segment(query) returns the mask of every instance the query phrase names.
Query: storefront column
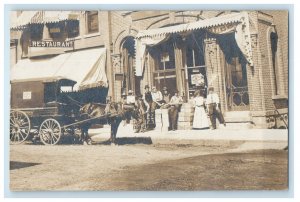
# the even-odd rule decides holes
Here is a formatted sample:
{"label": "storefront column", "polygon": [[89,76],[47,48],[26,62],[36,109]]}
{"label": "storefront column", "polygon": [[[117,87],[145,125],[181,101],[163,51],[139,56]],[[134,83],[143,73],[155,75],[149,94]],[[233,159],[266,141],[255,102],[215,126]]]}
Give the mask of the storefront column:
{"label": "storefront column", "polygon": [[114,96],[116,101],[121,101],[121,95],[122,81],[120,76],[123,72],[121,66],[121,55],[119,54],[113,54],[111,55],[112,61],[112,67],[114,74],[114,80],[115,78],[114,86],[113,86],[115,90],[114,91]]}
{"label": "storefront column", "polygon": [[115,101],[114,92],[114,83],[115,81],[114,74],[112,66],[112,59],[111,55],[112,49],[112,39],[111,20],[111,12],[109,11],[102,11],[104,12],[100,12],[100,13],[102,20],[102,24],[101,24],[103,28],[103,39],[104,37],[105,46],[107,50],[107,51],[106,72],[109,86],[108,95],[112,97],[112,101]]}
{"label": "storefront column", "polygon": [[224,92],[222,85],[224,79],[221,79],[225,76],[222,73],[222,68],[223,68],[220,63],[220,49],[215,38],[204,39],[205,47],[205,52],[206,70],[208,86],[209,88],[210,86],[214,87],[214,91],[219,95],[222,109],[225,109],[225,96],[226,92]]}
{"label": "storefront column", "polygon": [[248,87],[249,97],[250,107],[250,111],[254,112],[263,111],[264,109],[263,91],[262,80],[261,63],[259,55],[261,55],[260,51],[258,47],[258,35],[256,34],[251,34],[251,45],[253,57],[254,66],[252,67],[251,68],[248,64],[247,67],[247,73]]}
{"label": "storefront column", "polygon": [[176,41],[175,43],[176,43],[174,50],[175,54],[175,60],[176,78],[177,90],[178,90],[180,95],[182,95],[186,96],[185,88],[184,83],[184,74],[182,74],[182,73],[184,66],[182,58],[183,60],[183,49],[184,49],[183,45]]}

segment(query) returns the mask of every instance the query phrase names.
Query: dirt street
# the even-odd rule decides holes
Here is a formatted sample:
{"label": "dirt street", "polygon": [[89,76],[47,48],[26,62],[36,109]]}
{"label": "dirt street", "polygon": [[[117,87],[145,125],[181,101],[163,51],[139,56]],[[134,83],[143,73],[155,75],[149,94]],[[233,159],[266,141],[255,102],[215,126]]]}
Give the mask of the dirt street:
{"label": "dirt street", "polygon": [[10,190],[15,191],[46,190],[197,190],[220,189],[287,189],[287,151],[281,150],[258,150],[254,152],[242,153],[225,153],[239,147],[243,143],[237,141],[227,146],[208,146],[178,145],[128,144],[116,146],[102,145],[85,146],[81,145],[66,145],[48,146],[27,144],[10,146]]}

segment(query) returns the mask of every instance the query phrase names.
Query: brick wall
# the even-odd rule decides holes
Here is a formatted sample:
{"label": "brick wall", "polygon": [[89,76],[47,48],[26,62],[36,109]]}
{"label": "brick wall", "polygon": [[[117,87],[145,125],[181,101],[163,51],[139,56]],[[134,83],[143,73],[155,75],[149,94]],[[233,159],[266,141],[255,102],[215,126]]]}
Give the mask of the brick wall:
{"label": "brick wall", "polygon": [[284,10],[280,10],[282,11],[263,11],[273,16],[273,22],[276,27],[276,30],[278,34],[279,44],[281,51],[280,56],[282,59],[282,63],[283,67],[281,76],[282,76],[284,83],[283,82],[284,88],[284,93],[287,94],[288,92],[288,47],[289,49],[288,42],[289,41],[288,34],[288,28],[289,30],[288,20],[289,16],[288,15],[288,11]]}

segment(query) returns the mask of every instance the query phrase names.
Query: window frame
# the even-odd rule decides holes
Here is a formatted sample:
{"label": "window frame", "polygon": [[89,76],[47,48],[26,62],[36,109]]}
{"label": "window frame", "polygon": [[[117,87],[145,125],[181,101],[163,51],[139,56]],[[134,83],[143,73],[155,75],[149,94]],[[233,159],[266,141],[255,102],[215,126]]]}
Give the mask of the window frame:
{"label": "window frame", "polygon": [[[100,32],[99,19],[99,12],[97,11],[86,11],[85,19],[86,25],[86,31],[85,33],[89,35],[90,34],[96,34]],[[90,16],[94,16],[95,15],[97,16],[96,20],[97,18],[97,29],[93,30],[90,30],[90,24],[89,20]]]}

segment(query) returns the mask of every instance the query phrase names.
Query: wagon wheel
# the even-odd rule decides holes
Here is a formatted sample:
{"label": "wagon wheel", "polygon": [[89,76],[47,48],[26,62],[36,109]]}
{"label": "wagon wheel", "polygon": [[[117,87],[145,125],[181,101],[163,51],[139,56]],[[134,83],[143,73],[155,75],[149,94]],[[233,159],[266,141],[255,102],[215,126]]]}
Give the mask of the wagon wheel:
{"label": "wagon wheel", "polygon": [[45,145],[54,145],[58,143],[60,141],[61,137],[61,127],[58,121],[54,119],[50,118],[43,121],[40,127],[39,133],[40,139]]}
{"label": "wagon wheel", "polygon": [[31,124],[30,125],[30,120],[26,113],[19,111],[14,110],[10,112],[10,143],[13,144],[19,144],[25,141],[27,138],[30,132]]}

